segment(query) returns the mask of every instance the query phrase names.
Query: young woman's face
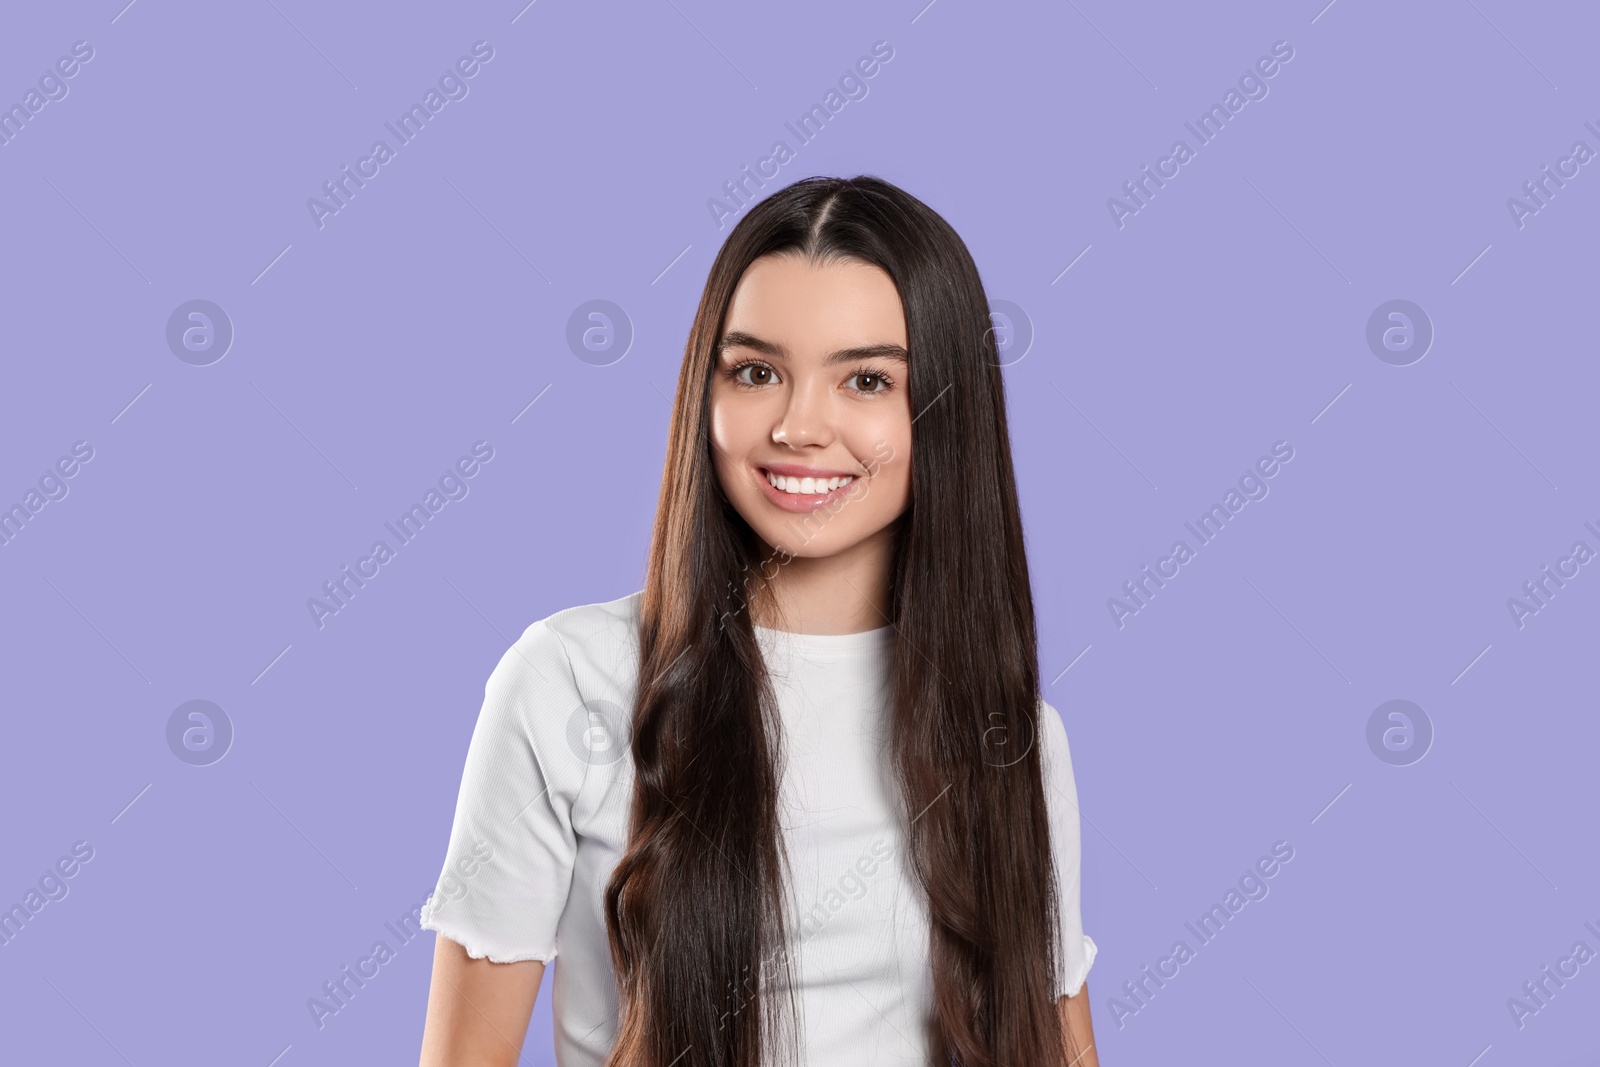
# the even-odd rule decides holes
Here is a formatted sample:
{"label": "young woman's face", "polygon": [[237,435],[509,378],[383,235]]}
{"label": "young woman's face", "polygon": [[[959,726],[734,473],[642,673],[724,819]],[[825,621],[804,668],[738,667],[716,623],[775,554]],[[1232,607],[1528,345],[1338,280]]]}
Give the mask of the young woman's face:
{"label": "young woman's face", "polygon": [[777,255],[758,258],[745,272],[734,293],[714,365],[710,404],[714,462],[720,483],[733,506],[766,544],[791,556],[824,557],[846,550],[879,533],[905,511],[911,493],[909,381],[904,314],[895,284],[880,267],[856,261],[819,266],[800,256]]}

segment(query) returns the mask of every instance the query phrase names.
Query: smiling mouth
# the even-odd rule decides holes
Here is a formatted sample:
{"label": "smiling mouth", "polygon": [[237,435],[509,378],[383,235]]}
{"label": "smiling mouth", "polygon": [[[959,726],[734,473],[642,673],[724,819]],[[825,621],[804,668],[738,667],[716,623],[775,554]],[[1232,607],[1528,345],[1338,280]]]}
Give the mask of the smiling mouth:
{"label": "smiling mouth", "polygon": [[853,476],[837,476],[824,478],[784,476],[762,468],[761,473],[775,490],[793,496],[823,496],[835,490],[848,486],[857,479]]}

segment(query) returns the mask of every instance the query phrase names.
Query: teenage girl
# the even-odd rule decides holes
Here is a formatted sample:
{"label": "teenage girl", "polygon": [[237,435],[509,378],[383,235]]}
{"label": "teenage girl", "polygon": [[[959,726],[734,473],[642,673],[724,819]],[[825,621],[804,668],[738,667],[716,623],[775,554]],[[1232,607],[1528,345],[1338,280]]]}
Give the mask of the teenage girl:
{"label": "teenage girl", "polygon": [[1096,1066],[1085,982],[1096,948],[1080,925],[1078,800],[1063,720],[1040,696],[1034,609],[1009,441],[1001,367],[984,289],[966,245],[937,213],[893,184],[867,176],[800,180],[751,207],[716,255],[681,365],[644,588],[620,599],[568,608],[530,625],[493,670],[468,751],[443,874],[423,916],[438,936],[421,1058],[422,1066],[516,1064],[545,964],[560,955],[552,980],[556,1062],[562,1067]]}

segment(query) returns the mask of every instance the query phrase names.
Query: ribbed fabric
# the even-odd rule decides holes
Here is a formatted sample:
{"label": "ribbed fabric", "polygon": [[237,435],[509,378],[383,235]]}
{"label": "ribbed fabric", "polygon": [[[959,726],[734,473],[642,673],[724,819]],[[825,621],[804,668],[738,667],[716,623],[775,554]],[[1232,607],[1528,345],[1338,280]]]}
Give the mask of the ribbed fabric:
{"label": "ribbed fabric", "polygon": [[[636,683],[639,591],[618,600],[569,608],[531,625],[502,657],[489,679],[467,755],[443,872],[423,911],[422,926],[461,943],[471,956],[501,962],[556,959],[552,979],[556,1061],[562,1067],[600,1067],[616,1036],[618,1000],[602,913],[604,885],[622,854],[633,781],[626,731]],[[783,825],[791,872],[788,924],[800,1063],[806,1067],[924,1067],[933,1005],[926,900],[904,858],[886,744],[893,628],[887,626],[853,635],[808,635],[755,627],[776,691],[784,732]],[[1081,927],[1079,891],[1080,838],[1076,791],[1064,725],[1046,703],[1041,714],[1046,792],[1060,900],[1063,971],[1058,996],[1079,991],[1097,951]],[[789,990],[781,973],[770,989],[786,1001]]]}

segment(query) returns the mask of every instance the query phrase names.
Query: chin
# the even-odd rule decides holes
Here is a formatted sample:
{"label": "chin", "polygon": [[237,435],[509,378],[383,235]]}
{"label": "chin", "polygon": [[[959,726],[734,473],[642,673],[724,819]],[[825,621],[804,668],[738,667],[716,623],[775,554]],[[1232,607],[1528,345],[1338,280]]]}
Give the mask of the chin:
{"label": "chin", "polygon": [[820,559],[835,555],[854,544],[854,541],[842,543],[834,538],[815,538],[809,541],[802,541],[780,538],[776,540],[768,539],[774,548],[791,558]]}
{"label": "chin", "polygon": [[798,518],[791,524],[781,524],[764,532],[758,531],[766,542],[787,555],[796,558],[819,559],[841,554],[857,547],[882,531],[883,525],[862,522],[862,516],[847,518],[840,516],[821,526],[812,527],[808,537],[806,528]]}

